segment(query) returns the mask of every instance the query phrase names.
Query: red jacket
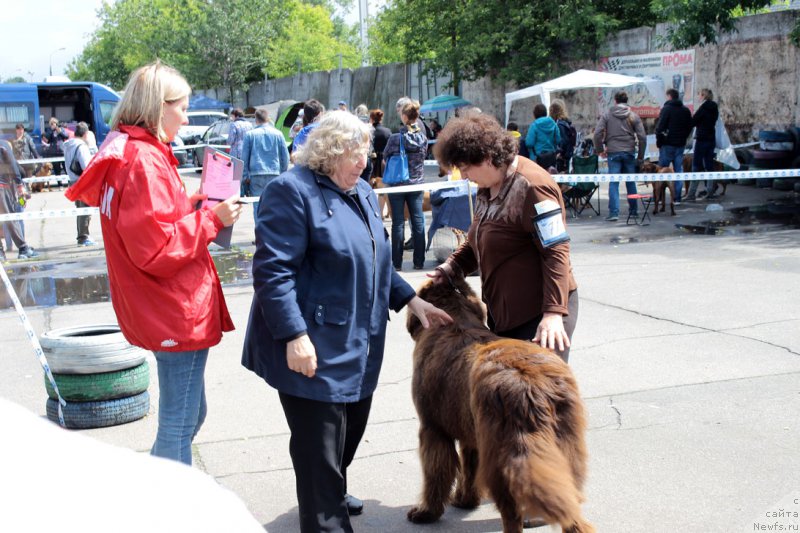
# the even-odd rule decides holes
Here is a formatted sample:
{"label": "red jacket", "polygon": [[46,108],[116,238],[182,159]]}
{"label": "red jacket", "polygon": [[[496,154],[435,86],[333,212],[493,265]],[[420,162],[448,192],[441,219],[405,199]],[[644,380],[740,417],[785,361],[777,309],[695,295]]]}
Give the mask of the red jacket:
{"label": "red jacket", "polygon": [[130,343],[154,351],[190,351],[217,345],[224,331],[232,331],[234,327],[226,306],[217,272],[207,248],[224,224],[209,209],[193,210],[176,169],[177,161],[168,145],[159,141],[145,129],[134,126],[120,126],[120,132],[112,132],[84,171],[79,181],[66,191],[67,198],[99,207],[108,269],[112,303],[122,332]]}

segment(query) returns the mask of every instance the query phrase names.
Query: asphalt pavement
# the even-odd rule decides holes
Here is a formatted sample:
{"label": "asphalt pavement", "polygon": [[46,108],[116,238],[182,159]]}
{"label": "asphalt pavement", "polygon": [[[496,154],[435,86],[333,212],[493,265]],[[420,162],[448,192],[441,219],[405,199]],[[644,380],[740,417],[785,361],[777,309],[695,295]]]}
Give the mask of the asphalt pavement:
{"label": "asphalt pavement", "polygon": [[[574,272],[579,285],[580,312],[570,360],[588,409],[590,466],[584,511],[600,532],[717,532],[760,531],[779,523],[785,531],[800,530],[800,231],[787,223],[798,222],[798,195],[732,184],[716,210],[703,203],[680,205],[676,217],[657,215],[648,226],[626,225],[624,216],[617,222],[604,222],[607,195],[603,190],[600,216],[584,214],[569,221]],[[240,365],[241,348],[253,292],[248,283],[226,285],[225,295],[237,329],[211,350],[206,376],[209,415],[194,444],[195,465],[237,494],[268,532],[298,532],[294,478],[288,451],[289,432],[275,391]],[[349,473],[349,492],[365,500],[365,514],[353,518],[354,529],[365,532],[455,531],[492,532],[503,529],[498,513],[489,499],[473,512],[449,508],[438,524],[419,526],[406,522],[405,512],[416,503],[422,485],[417,450],[417,418],[410,396],[412,340],[404,329],[404,313],[393,316],[388,327],[386,356],[367,431]],[[41,369],[14,310],[0,310],[2,329],[0,395],[44,417],[46,396]],[[99,221],[94,217],[90,226],[98,247],[77,248],[74,218],[37,220],[26,223],[27,240],[42,253],[35,270],[53,269],[60,276],[90,276],[103,256]],[[114,321],[112,306],[107,302],[27,308],[28,317],[38,334],[54,328]],[[101,441],[146,453],[155,437],[158,390],[155,371],[151,372],[151,413],[142,420],[120,426],[81,432]],[[248,210],[234,229],[233,242],[245,260],[254,240],[252,215]],[[61,191],[34,194],[28,210],[69,207]],[[426,272],[412,272],[409,251],[403,276],[414,286],[422,282]],[[12,261],[5,268],[16,276],[20,262]],[[47,460],[32,476],[46,476]],[[435,266],[432,253],[428,255],[427,271]]]}

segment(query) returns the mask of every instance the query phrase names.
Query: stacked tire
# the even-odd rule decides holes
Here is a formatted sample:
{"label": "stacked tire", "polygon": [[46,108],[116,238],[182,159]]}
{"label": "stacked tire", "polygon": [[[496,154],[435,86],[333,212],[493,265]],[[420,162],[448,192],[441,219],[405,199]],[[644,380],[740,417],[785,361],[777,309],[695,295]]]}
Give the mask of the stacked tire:
{"label": "stacked tire", "polygon": [[[67,403],[62,409],[66,427],[72,429],[85,429],[112,426],[140,419],[149,412],[149,366],[145,359],[145,351],[126,342],[117,324],[101,324],[51,330],[41,335],[40,342],[62,397]],[[47,418],[58,423],[58,400],[53,388],[45,375],[45,386],[49,396],[46,407]]]}
{"label": "stacked tire", "polygon": [[[753,150],[753,160],[750,168],[754,170],[767,170],[795,168],[797,152],[800,147],[797,137],[797,128],[791,128],[785,131],[763,130],[759,132],[759,149]],[[756,186],[760,188],[767,188],[771,187],[783,190],[792,190],[795,179],[783,179],[762,178],[756,180]]]}

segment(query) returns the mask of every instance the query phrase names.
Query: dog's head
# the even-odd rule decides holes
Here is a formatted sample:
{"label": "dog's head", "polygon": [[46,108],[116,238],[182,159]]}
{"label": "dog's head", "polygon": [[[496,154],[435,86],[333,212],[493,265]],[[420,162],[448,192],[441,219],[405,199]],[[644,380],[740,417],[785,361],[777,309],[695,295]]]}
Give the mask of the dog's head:
{"label": "dog's head", "polygon": [[44,162],[41,166],[36,174],[36,176],[42,177],[46,176],[51,175],[53,167],[52,163],[48,162]]}
{"label": "dog's head", "polygon": [[657,173],[659,168],[655,163],[648,161],[643,161],[640,167],[640,173]]}
{"label": "dog's head", "polygon": [[[437,284],[430,280],[423,284],[416,293],[419,297],[448,313],[453,319],[454,325],[463,327],[468,326],[474,327],[484,325],[486,317],[483,305],[469,285],[464,279],[445,281]],[[407,329],[415,341],[424,330],[419,320],[413,313],[408,312],[407,319]]]}

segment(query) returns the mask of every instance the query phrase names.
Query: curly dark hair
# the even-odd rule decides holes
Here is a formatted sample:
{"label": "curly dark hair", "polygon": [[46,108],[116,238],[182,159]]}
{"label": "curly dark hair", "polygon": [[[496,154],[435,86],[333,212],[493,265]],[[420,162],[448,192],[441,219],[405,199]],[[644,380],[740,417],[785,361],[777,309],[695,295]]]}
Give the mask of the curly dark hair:
{"label": "curly dark hair", "polygon": [[449,121],[440,133],[434,148],[434,154],[440,165],[449,168],[460,165],[479,165],[489,159],[494,167],[500,168],[511,164],[518,152],[518,141],[510,136],[493,117],[485,114],[479,114],[466,118],[456,118]]}

